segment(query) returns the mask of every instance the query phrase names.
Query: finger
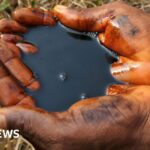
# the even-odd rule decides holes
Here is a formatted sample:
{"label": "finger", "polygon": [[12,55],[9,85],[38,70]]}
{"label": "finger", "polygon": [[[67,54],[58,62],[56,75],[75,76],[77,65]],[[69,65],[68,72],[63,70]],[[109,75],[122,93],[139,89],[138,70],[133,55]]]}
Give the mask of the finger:
{"label": "finger", "polygon": [[8,42],[15,43],[23,41],[23,38],[21,36],[13,34],[1,34],[0,37],[1,39]]}
{"label": "finger", "polygon": [[13,43],[7,42],[8,49],[13,52],[15,56],[20,58],[21,57],[21,53],[19,48]]}
{"label": "finger", "polygon": [[17,9],[17,10],[12,13],[14,14],[12,14],[14,19],[20,23],[23,24],[31,26],[38,25],[49,25],[51,26],[55,24],[55,21],[51,12],[52,11],[46,11],[41,9],[35,8],[20,8],[22,9]]}
{"label": "finger", "polygon": [[[105,32],[99,34],[98,37],[102,44],[108,48],[114,51],[118,54],[122,56],[132,58],[136,52],[137,51],[130,46],[133,45],[134,45],[131,41],[133,40],[128,38],[130,37],[126,36],[124,39],[123,35],[124,31],[127,27],[126,28],[121,30],[120,28],[116,28],[115,25],[117,24],[110,22],[112,23],[108,23],[107,27],[105,31]],[[131,42],[127,42],[128,41],[129,41]],[[136,58],[135,56],[134,59]],[[122,30],[122,34],[121,32]],[[118,25],[119,27],[119,24]]]}
{"label": "finger", "polygon": [[23,84],[23,86],[30,88],[30,89],[35,90],[39,88],[39,83],[35,78],[32,72],[29,68],[27,68],[25,64],[23,64],[21,60],[16,56],[14,52],[10,50],[8,44],[6,42],[2,41],[0,41],[0,59],[11,73],[18,81]]}
{"label": "finger", "polygon": [[119,94],[126,93],[129,87],[131,87],[131,85],[120,85],[115,84],[111,85],[107,88],[106,93],[106,95],[115,95]]}
{"label": "finger", "polygon": [[1,106],[9,106],[17,104],[17,103],[25,97],[25,95],[22,89],[16,84],[15,80],[12,80],[10,74],[9,76],[5,76],[4,78],[0,80],[0,102]]}
{"label": "finger", "polygon": [[23,51],[23,52],[31,54],[30,53],[32,54],[36,52],[37,52],[37,47],[32,44],[28,43],[27,42],[23,43],[23,38],[20,36],[12,34],[2,34],[0,37],[1,39],[7,42],[8,42],[8,43],[10,46],[12,51],[13,51],[17,54],[15,55],[21,56],[19,48],[20,49]]}
{"label": "finger", "polygon": [[23,52],[31,54],[30,53],[32,54],[37,52],[38,51],[37,47],[32,44],[28,43],[17,43],[16,46],[20,48]]}
{"label": "finger", "polygon": [[5,33],[23,33],[27,32],[27,28],[21,25],[15,21],[14,20],[3,18],[5,19],[1,19],[0,22],[0,32]]}
{"label": "finger", "polygon": [[27,96],[26,95],[22,89],[17,83],[5,69],[3,65],[1,63],[0,65],[0,105],[3,106],[9,106],[14,105],[18,103],[23,99]]}
{"label": "finger", "polygon": [[123,59],[113,64],[112,64],[111,68],[111,72],[114,77],[118,80],[125,82],[127,82],[131,84],[142,85],[150,85],[150,79],[149,81],[150,71],[150,63],[148,62],[139,62],[130,60],[126,58],[124,59]]}
{"label": "finger", "polygon": [[24,64],[22,62],[19,58],[14,58],[12,59],[8,60],[10,61],[5,62],[5,65],[11,73],[16,79],[22,83],[22,85],[32,90],[36,90],[39,89],[40,85],[38,81],[35,78],[31,70]]}
{"label": "finger", "polygon": [[32,97],[28,96],[24,97],[17,105],[24,106],[29,106],[35,108],[36,107],[35,102],[35,101]]}
{"label": "finger", "polygon": [[[104,5],[100,7],[93,8],[81,9],[69,8],[65,6],[61,5],[59,5],[55,6],[53,11],[55,16],[60,20],[60,22],[64,24],[64,25],[74,29],[82,31],[86,31],[97,32],[104,31],[108,21],[114,16],[114,12],[113,7],[114,4],[112,3],[110,7],[110,4]],[[111,10],[110,8],[111,6]]]}

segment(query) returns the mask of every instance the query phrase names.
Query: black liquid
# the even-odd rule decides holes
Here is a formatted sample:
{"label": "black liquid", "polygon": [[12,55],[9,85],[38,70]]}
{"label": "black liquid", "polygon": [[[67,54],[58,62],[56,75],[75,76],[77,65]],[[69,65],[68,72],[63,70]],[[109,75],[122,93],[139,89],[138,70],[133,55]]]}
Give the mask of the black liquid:
{"label": "black liquid", "polygon": [[74,103],[81,99],[105,95],[105,90],[108,85],[114,83],[118,82],[111,76],[109,67],[111,62],[114,61],[114,57],[109,54],[102,46],[100,46],[96,39],[91,38],[87,36],[79,35],[71,33],[63,29],[59,24],[54,27],[40,27],[32,28],[24,37],[25,40],[35,44],[39,49],[38,53],[31,55],[23,55],[23,59],[26,64],[30,67],[37,77],[41,84],[41,89],[36,92],[32,92],[26,91],[31,95],[37,100],[37,105],[49,111],[61,111],[66,109]]}

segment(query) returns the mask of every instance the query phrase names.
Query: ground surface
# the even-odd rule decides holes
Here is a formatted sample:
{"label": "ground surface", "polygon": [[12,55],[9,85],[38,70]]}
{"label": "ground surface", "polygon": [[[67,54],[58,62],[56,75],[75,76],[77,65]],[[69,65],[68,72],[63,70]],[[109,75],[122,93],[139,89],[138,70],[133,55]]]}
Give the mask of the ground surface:
{"label": "ground surface", "polygon": [[[0,18],[5,17],[10,17],[10,13],[17,7],[39,7],[49,9],[53,8],[56,4],[61,4],[73,7],[84,7],[82,8],[91,7],[95,7],[102,4],[107,3],[111,1],[116,1],[114,0],[0,0]],[[0,139],[0,150],[34,150],[34,148],[25,140],[21,137],[21,138],[17,140],[9,139]],[[125,1],[131,5],[139,8],[142,9],[147,12],[150,13],[150,0],[123,0]]]}

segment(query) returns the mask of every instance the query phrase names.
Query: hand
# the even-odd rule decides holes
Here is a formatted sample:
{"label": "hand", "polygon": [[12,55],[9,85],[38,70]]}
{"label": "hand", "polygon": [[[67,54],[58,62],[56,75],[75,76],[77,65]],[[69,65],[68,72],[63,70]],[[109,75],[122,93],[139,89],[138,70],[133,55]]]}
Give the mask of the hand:
{"label": "hand", "polygon": [[[47,11],[43,11],[39,9],[26,9],[26,8],[21,11],[22,13],[25,9],[25,13],[26,17],[22,20],[24,20],[24,24],[22,25],[16,21],[9,19],[1,19],[0,22],[0,33],[1,31],[0,40],[0,62],[1,60],[0,67],[0,105],[3,106],[7,106],[14,105],[20,103],[29,103],[32,105],[34,104],[32,98],[26,95],[26,94],[22,88],[15,80],[16,79],[25,87],[26,87],[32,90],[37,90],[40,86],[39,82],[36,80],[31,70],[22,62],[21,58],[20,49],[24,52],[27,53],[34,53],[38,50],[37,49],[34,45],[30,44],[31,43],[24,42],[21,36],[17,35],[19,32],[19,34],[27,32],[27,28],[24,26],[25,25],[54,25],[55,23],[51,13],[47,14]],[[21,13],[22,17],[25,16],[23,15],[25,14]],[[30,17],[26,16],[29,15]],[[37,15],[38,13],[39,17]]]}
{"label": "hand", "polygon": [[114,77],[122,81],[131,83],[132,84],[150,85],[150,79],[149,81],[150,71],[150,49],[149,45],[150,39],[150,32],[149,28],[150,24],[150,15],[145,13],[138,9],[129,6],[121,2],[115,2],[104,5],[100,7],[87,9],[74,9],[68,8],[64,6],[59,6],[59,5],[54,8],[54,15],[65,25],[71,28],[81,31],[86,31],[99,32],[99,40],[107,47],[112,50],[116,52],[120,55],[119,61],[112,65],[111,71]]}
{"label": "hand", "polygon": [[[0,105],[3,106],[8,106],[17,104],[24,100],[27,101],[32,101],[32,98],[26,95],[20,84],[14,80],[16,79],[24,86],[29,88],[33,90],[39,88],[39,84],[34,77],[33,74],[27,66],[23,64],[22,60],[20,58],[20,51],[19,47],[24,50],[35,50],[37,49],[33,46],[29,44],[19,43],[15,44],[23,39],[20,36],[11,34],[10,34],[1,34],[0,37],[0,86]],[[4,19],[0,21],[1,32],[5,33],[7,31],[12,31],[9,27],[9,23],[11,22],[10,27],[15,27],[11,29],[15,30],[14,29],[18,24],[18,29],[24,31],[25,28],[13,21],[9,21]],[[3,24],[7,23],[6,24],[6,25]],[[8,30],[7,29],[8,26]]]}
{"label": "hand", "polygon": [[[150,119],[149,115],[150,111],[150,86],[139,86],[135,87],[129,86],[113,86],[108,89],[109,96],[99,97],[80,101],[64,112],[47,113],[46,111],[41,110],[37,108],[33,108],[28,106],[15,106],[13,107],[0,109],[0,128],[9,129],[19,129],[21,134],[25,137],[39,150],[81,150],[85,149],[88,150],[119,149],[134,150],[149,149],[149,145],[150,139],[149,135],[150,133],[149,126],[150,128]],[[115,95],[110,95],[115,93]]]}

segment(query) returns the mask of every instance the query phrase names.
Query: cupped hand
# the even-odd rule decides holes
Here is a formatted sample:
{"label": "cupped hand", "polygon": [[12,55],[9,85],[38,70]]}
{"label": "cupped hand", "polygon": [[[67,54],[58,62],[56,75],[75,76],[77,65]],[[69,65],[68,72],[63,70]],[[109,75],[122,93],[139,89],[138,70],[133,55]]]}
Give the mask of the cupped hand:
{"label": "cupped hand", "polygon": [[21,134],[26,138],[34,145],[37,150],[84,150],[82,149],[91,150],[115,149],[136,150],[149,149],[150,137],[149,138],[150,130],[149,131],[150,123],[150,100],[150,93],[149,95],[150,87],[148,86],[124,86],[114,85],[108,89],[108,96],[93,98],[80,101],[72,106],[67,111],[63,112],[51,112],[49,113],[43,110],[23,105],[0,109],[0,128],[9,129],[19,129]]}
{"label": "cupped hand", "polygon": [[0,20],[0,33],[1,31],[0,38],[0,105],[3,106],[7,106],[14,105],[20,103],[29,103],[33,104],[32,99],[32,98],[26,95],[26,94],[20,85],[20,84],[26,88],[28,88],[32,90],[36,90],[39,89],[40,85],[39,83],[34,76],[34,75],[30,69],[25,65],[21,59],[21,54],[20,50],[24,51],[23,52],[31,54],[36,52],[37,51],[37,47],[32,44],[25,41],[23,41],[21,34],[27,32],[27,27],[33,25],[49,25],[51,26],[55,24],[55,21],[51,13],[51,12],[40,10],[42,9],[22,8],[20,13],[20,10],[17,10],[18,13],[13,12],[15,17],[17,14],[21,15],[21,19],[19,20],[23,20],[23,24],[19,23],[20,21],[16,21],[12,19],[4,18]]}
{"label": "cupped hand", "polygon": [[96,8],[80,9],[67,8],[67,7],[59,5],[54,8],[54,14],[65,26],[81,31],[86,31],[99,32],[99,39],[105,46],[119,54],[120,57],[118,61],[112,65],[111,71],[114,77],[122,81],[132,83],[130,84],[150,85],[150,79],[149,81],[150,71],[150,49],[149,45],[150,41],[150,32],[149,28],[150,24],[150,15],[136,8],[129,6],[122,2],[114,2]]}

